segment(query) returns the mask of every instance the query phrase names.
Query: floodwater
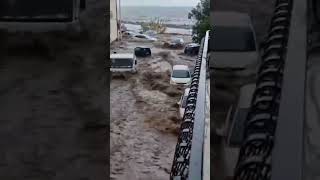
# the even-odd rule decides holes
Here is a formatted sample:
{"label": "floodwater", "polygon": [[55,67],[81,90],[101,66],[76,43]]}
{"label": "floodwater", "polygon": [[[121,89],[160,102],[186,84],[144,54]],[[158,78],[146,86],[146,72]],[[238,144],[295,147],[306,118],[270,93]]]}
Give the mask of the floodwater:
{"label": "floodwater", "polygon": [[[192,29],[175,28],[171,28],[169,27],[167,28],[165,33],[171,34],[175,34],[190,35],[192,34]],[[124,24],[126,28],[130,31],[136,32],[140,32],[141,30],[141,26],[136,24]]]}
{"label": "floodwater", "polygon": [[138,58],[138,74],[122,74],[118,75],[114,74],[111,83],[111,103],[111,149],[110,153],[111,161],[111,178],[117,180],[148,180],[152,179],[157,180],[165,180],[169,178],[172,162],[177,141],[177,135],[180,122],[177,103],[183,92],[183,88],[170,85],[169,82],[170,71],[173,64],[184,64],[192,67],[195,57],[191,57],[182,55],[183,50],[174,50],[164,49],[154,46],[150,43],[138,42],[123,42],[113,46],[113,51],[128,52],[132,52],[132,47],[144,45],[152,46],[152,56],[145,58]]}

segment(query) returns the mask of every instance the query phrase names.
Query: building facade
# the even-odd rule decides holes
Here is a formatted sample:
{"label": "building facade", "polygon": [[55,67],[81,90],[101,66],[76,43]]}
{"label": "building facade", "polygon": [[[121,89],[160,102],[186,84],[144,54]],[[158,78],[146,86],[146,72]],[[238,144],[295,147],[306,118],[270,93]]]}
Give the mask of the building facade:
{"label": "building facade", "polygon": [[120,38],[120,6],[118,2],[118,0],[110,0],[110,43]]}

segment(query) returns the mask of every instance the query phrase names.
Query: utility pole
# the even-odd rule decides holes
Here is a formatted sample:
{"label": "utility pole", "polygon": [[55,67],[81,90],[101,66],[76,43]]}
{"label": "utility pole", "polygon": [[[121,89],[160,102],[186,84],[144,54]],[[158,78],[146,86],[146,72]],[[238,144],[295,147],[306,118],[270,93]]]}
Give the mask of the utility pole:
{"label": "utility pole", "polygon": [[116,20],[118,20],[120,32],[119,33],[120,39],[122,39],[122,34],[121,29],[122,31],[121,26],[122,28],[121,23],[121,0],[118,0],[117,6],[118,6],[117,10],[118,8],[117,17],[118,19]]}

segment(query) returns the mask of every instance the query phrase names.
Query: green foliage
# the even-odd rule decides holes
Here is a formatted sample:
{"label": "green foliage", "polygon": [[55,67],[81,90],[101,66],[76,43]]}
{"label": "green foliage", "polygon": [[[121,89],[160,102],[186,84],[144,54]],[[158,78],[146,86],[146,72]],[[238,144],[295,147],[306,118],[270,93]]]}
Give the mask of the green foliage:
{"label": "green foliage", "polygon": [[165,20],[158,18],[154,18],[156,19],[153,19],[149,22],[147,22],[141,23],[142,31],[145,32],[149,30],[152,30],[157,32],[158,33],[164,33],[166,30]]}
{"label": "green foliage", "polygon": [[210,24],[210,0],[201,0],[196,7],[192,9],[188,16],[191,19],[195,19],[196,21],[196,22],[192,29],[192,38],[194,42],[196,42],[200,43],[202,38],[205,36],[206,31],[211,29]]}

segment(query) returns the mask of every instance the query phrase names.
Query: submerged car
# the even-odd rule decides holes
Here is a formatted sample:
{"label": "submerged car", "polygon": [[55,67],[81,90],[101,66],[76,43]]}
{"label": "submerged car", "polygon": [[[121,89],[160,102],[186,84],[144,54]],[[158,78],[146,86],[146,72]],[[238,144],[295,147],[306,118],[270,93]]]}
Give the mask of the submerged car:
{"label": "submerged car", "polygon": [[179,106],[179,114],[180,118],[183,118],[185,110],[185,108],[187,104],[187,99],[189,94],[190,88],[186,88],[183,95],[181,96],[179,102],[177,103]]}
{"label": "submerged car", "polygon": [[124,54],[112,53],[114,54],[110,54],[111,66],[110,71],[113,72],[136,72],[136,68],[137,62],[136,57],[134,54],[128,53]]}
{"label": "submerged car", "polygon": [[210,67],[214,69],[221,69],[244,70],[248,68],[256,66],[258,64],[259,56],[259,50],[256,41],[256,35],[250,18],[248,14],[243,13],[223,11],[217,11],[212,13],[212,19],[214,32],[212,36],[213,40],[211,45],[213,53],[212,53],[210,61]]}
{"label": "submerged car", "polygon": [[174,65],[172,69],[171,77],[170,80],[170,84],[175,85],[190,85],[191,81],[191,73],[188,67],[189,66],[183,65]]}
{"label": "submerged car", "polygon": [[145,40],[153,42],[157,41],[157,39],[153,37],[143,34],[137,34],[133,36],[135,39]]}
{"label": "submerged car", "polygon": [[145,32],[145,34],[151,37],[155,37],[157,34],[157,32],[152,30],[149,30]]}
{"label": "submerged car", "polygon": [[182,48],[184,45],[184,40],[181,38],[177,38],[175,39],[174,39],[170,42],[169,43],[165,43],[165,45],[163,46],[170,48],[174,48],[174,49],[178,48]]}
{"label": "submerged car", "polygon": [[138,34],[132,31],[125,31],[123,32],[122,33],[123,36],[132,37]]}
{"label": "submerged car", "polygon": [[199,53],[200,45],[196,43],[189,43],[191,44],[187,44],[184,50],[184,53],[188,55],[197,55]]}
{"label": "submerged car", "polygon": [[139,57],[144,57],[151,56],[151,49],[147,47],[136,47],[134,50],[136,56]]}

